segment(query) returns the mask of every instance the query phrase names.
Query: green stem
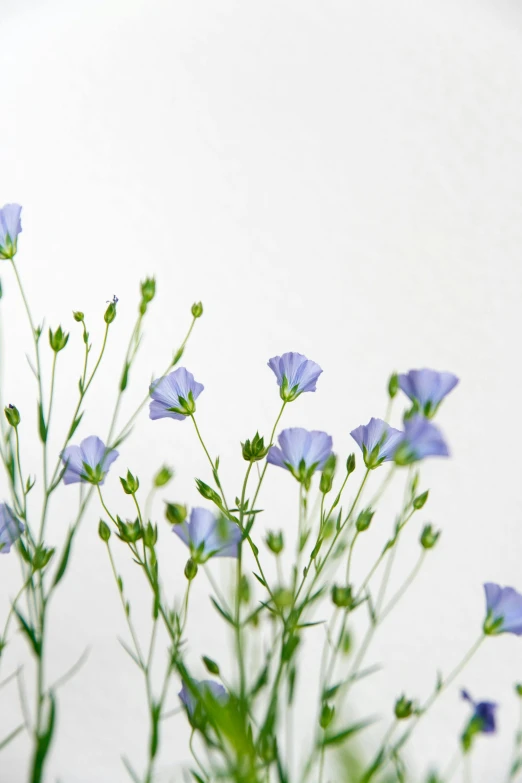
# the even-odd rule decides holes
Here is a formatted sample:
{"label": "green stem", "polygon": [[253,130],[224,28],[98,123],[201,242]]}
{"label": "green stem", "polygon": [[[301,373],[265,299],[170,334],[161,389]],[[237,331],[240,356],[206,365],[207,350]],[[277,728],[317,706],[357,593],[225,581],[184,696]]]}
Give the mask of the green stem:
{"label": "green stem", "polygon": [[[109,437],[107,441],[112,449],[114,443],[118,443],[128,435],[128,433],[134,422],[143,408],[150,401],[150,394],[148,392],[116,437],[112,441]],[[166,369],[162,374],[162,376],[166,375],[179,361],[192,332],[197,319],[194,317],[186,335],[180,347]],[[112,434],[114,430],[116,422],[116,418],[115,416],[111,425],[111,430],[110,434]]]}

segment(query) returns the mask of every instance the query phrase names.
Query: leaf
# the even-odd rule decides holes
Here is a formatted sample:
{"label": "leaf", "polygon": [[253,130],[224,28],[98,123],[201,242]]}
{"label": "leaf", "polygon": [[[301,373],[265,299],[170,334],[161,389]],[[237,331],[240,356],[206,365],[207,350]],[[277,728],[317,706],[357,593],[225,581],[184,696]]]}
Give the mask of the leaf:
{"label": "leaf", "polygon": [[71,527],[68,533],[63,553],[54,578],[53,584],[53,588],[56,587],[63,577],[67,568],[72,544],[73,538],[76,531],[76,527]]}
{"label": "leaf", "polygon": [[0,741],[0,751],[10,743],[20,732],[24,730],[25,726],[22,724],[15,729],[8,735],[4,739]]}
{"label": "leaf", "polygon": [[38,416],[39,432],[40,438],[44,444],[47,440],[47,435],[48,433],[44,415],[43,408],[41,401],[38,401]]}
{"label": "leaf", "polygon": [[269,663],[262,669],[262,670],[254,685],[251,690],[251,696],[256,696],[259,691],[268,683]]}
{"label": "leaf", "polygon": [[194,770],[190,770],[190,771],[194,778],[196,782],[197,783],[205,783],[204,779],[196,772]]}
{"label": "leaf", "polygon": [[144,668],[135,654],[127,645],[122,639],[118,638],[118,640],[123,648],[140,669],[141,670]]}
{"label": "leaf", "polygon": [[120,382],[120,391],[122,392],[126,389],[128,382],[129,373],[130,367],[130,363],[126,362],[122,375]]}
{"label": "leaf", "polygon": [[267,585],[265,580],[255,572],[252,572],[254,576],[260,583],[263,587],[267,588]]}
{"label": "leaf", "polygon": [[41,654],[41,644],[39,640],[36,635],[35,629],[31,626],[28,623],[23,616],[16,607],[13,607],[13,610],[17,617],[19,621],[21,629],[24,633],[28,639],[31,645],[33,650],[39,658]]}
{"label": "leaf", "polygon": [[326,734],[323,739],[319,743],[319,747],[322,747],[341,743],[358,733],[373,723],[375,719],[368,719],[370,720],[363,721],[353,724],[341,731],[334,734]]}
{"label": "leaf", "polygon": [[37,736],[35,753],[32,768],[32,772],[31,783],[39,783],[43,778],[43,768],[50,746],[54,730],[56,711],[56,706],[53,694],[49,694],[50,706],[46,730]]}
{"label": "leaf", "polygon": [[211,595],[211,600],[216,609],[228,623],[235,627],[236,624],[235,621],[229,613],[224,610]]}
{"label": "leaf", "polygon": [[84,411],[82,411],[74,420],[71,425],[69,432],[67,436],[67,441],[69,441],[72,437],[79,425],[83,417],[84,413]]}
{"label": "leaf", "polygon": [[133,769],[130,763],[126,757],[122,756],[122,761],[126,769],[133,781],[133,783],[141,783],[140,779],[136,772]]}

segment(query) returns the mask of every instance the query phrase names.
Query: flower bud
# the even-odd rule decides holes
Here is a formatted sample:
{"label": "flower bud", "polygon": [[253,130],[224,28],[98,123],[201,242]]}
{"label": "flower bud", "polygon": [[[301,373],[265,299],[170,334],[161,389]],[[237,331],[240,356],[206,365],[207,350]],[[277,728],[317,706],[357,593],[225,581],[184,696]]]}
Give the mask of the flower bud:
{"label": "flower bud", "polygon": [[154,299],[156,291],[156,283],[154,278],[147,278],[140,283],[141,289],[142,301],[147,304],[151,302]]}
{"label": "flower bud", "polygon": [[118,531],[118,535],[121,540],[127,543],[134,543],[143,537],[143,531],[138,519],[132,522],[128,520],[124,522],[124,521],[117,517]]}
{"label": "flower bud", "polygon": [[217,505],[221,507],[221,499],[219,495],[210,487],[202,481],[196,478],[196,486],[200,494],[206,499],[211,501]]}
{"label": "flower bud", "polygon": [[396,718],[399,720],[407,719],[413,714],[414,708],[414,704],[412,700],[409,700],[403,695],[396,701],[394,710]]}
{"label": "flower bud", "polygon": [[4,410],[4,412],[8,422],[11,426],[16,428],[19,424],[21,419],[18,409],[13,405],[9,404]]}
{"label": "flower bud", "polygon": [[57,330],[53,333],[51,329],[49,329],[49,339],[52,350],[57,353],[65,348],[69,338],[69,334],[63,332],[63,331],[60,325]]}
{"label": "flower bud", "polygon": [[334,605],[340,608],[353,608],[353,595],[351,586],[342,587],[337,585],[333,585],[331,594]]}
{"label": "flower bud", "polygon": [[98,530],[99,537],[102,541],[107,542],[109,541],[111,535],[111,531],[108,525],[104,521],[100,519]]}
{"label": "flower bud", "polygon": [[209,672],[214,675],[219,676],[220,674],[220,669],[217,663],[208,657],[206,656],[202,656],[203,663]]}
{"label": "flower bud", "polygon": [[149,521],[146,526],[143,533],[143,538],[145,546],[152,550],[157,541],[157,527],[152,525],[150,521]]}
{"label": "flower bud", "polygon": [[435,531],[430,523],[423,528],[420,539],[420,542],[423,548],[427,550],[433,548],[437,542],[440,535],[440,531]]}
{"label": "flower bud", "polygon": [[252,463],[263,459],[267,454],[270,447],[265,447],[264,443],[264,439],[257,431],[252,440],[246,440],[243,444],[241,442],[243,458],[248,462]]}
{"label": "flower bud", "polygon": [[179,504],[166,503],[165,516],[167,520],[170,524],[182,524],[185,520],[187,516],[187,510],[186,506]]}
{"label": "flower bud", "polygon": [[283,535],[282,531],[275,532],[269,531],[267,535],[265,540],[268,547],[275,555],[279,555],[282,551],[284,547],[284,542]]}
{"label": "flower bud", "polygon": [[388,384],[388,392],[390,399],[393,399],[396,395],[399,389],[399,381],[397,373],[393,373],[390,377]]}
{"label": "flower bud", "polygon": [[134,495],[138,490],[139,486],[139,482],[138,478],[133,476],[128,469],[126,478],[120,477],[120,481],[122,485],[124,492],[129,495]]}
{"label": "flower bud", "polygon": [[116,307],[118,299],[114,296],[113,301],[110,302],[108,307],[105,312],[104,316],[104,320],[107,325],[111,324],[115,320],[116,316]]}
{"label": "flower bud", "polygon": [[331,491],[334,477],[337,459],[333,452],[327,459],[322,472],[320,482],[320,491],[322,494],[326,494]]}
{"label": "flower bud", "polygon": [[245,604],[249,602],[250,598],[250,585],[247,576],[243,574],[240,581],[238,589],[239,600]]}
{"label": "flower bud", "polygon": [[319,722],[320,726],[323,730],[327,728],[331,723],[335,715],[335,707],[331,707],[326,703],[324,703],[321,710]]}
{"label": "flower bud", "polygon": [[356,528],[358,532],[366,531],[369,527],[373,518],[375,512],[368,508],[361,511],[356,521]]}
{"label": "flower bud", "polygon": [[413,507],[415,510],[419,510],[423,508],[427,501],[428,500],[429,489],[413,499]]}
{"label": "flower bud", "polygon": [[163,466],[156,474],[154,478],[154,486],[157,488],[164,486],[172,479],[174,474],[173,470],[166,466]]}
{"label": "flower bud", "polygon": [[196,576],[198,571],[198,567],[194,560],[190,558],[187,562],[184,570],[184,574],[188,581],[192,581]]}
{"label": "flower bud", "polygon": [[76,322],[83,322],[84,320],[84,313],[80,311],[73,311],[73,317]]}
{"label": "flower bud", "polygon": [[192,315],[194,318],[198,318],[202,316],[203,312],[203,307],[202,302],[198,302],[193,304],[191,310]]}
{"label": "flower bud", "polygon": [[34,570],[37,571],[43,569],[48,563],[54,554],[55,548],[47,549],[42,545],[36,547],[32,560],[32,565]]}
{"label": "flower bud", "polygon": [[356,467],[356,463],[355,454],[354,455],[353,453],[348,456],[346,466],[347,474],[349,475],[354,472],[354,471]]}
{"label": "flower bud", "polygon": [[519,683],[514,686],[516,695],[517,695],[522,698],[522,684]]}

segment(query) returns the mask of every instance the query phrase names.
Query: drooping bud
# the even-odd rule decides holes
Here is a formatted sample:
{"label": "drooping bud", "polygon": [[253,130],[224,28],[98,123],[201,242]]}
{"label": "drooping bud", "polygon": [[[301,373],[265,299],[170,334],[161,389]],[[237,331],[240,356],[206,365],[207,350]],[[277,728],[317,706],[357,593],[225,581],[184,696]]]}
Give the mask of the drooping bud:
{"label": "drooping bud", "polygon": [[413,508],[416,510],[421,510],[426,503],[428,499],[429,493],[429,489],[421,494],[414,498],[413,503]]}
{"label": "drooping bud", "polygon": [[21,419],[20,414],[17,408],[10,404],[5,407],[4,411],[6,418],[8,422],[11,426],[16,428],[19,424]]}
{"label": "drooping bud", "polygon": [[187,507],[180,504],[166,503],[165,515],[167,520],[171,524],[182,524],[185,520],[187,516]]}
{"label": "drooping bud", "polygon": [[220,669],[217,663],[210,658],[206,656],[202,656],[203,663],[209,672],[214,675],[219,676],[220,674]]}

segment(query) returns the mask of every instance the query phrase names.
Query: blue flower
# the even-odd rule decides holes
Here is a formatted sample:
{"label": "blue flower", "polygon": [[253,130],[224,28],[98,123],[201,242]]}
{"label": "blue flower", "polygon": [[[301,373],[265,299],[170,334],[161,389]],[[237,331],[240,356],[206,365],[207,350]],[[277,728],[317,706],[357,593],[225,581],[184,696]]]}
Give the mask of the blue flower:
{"label": "blue flower", "polygon": [[365,464],[368,468],[372,469],[377,467],[386,461],[393,460],[396,448],[403,435],[401,431],[393,428],[384,421],[377,418],[371,418],[367,425],[362,425],[351,431],[351,435],[362,450]]}
{"label": "blue flower", "polygon": [[443,398],[448,395],[460,380],[455,375],[449,372],[440,372],[429,369],[411,370],[405,374],[399,374],[399,386],[408,397],[412,400],[414,412],[420,412],[429,417],[434,416]]}
{"label": "blue flower", "polygon": [[267,457],[267,462],[285,468],[291,472],[294,477],[308,488],[313,474],[317,469],[321,470],[332,453],[332,437],[321,431],[311,431],[301,428],[289,428],[282,431],[278,437],[279,447],[275,446],[271,447]]}
{"label": "blue flower", "polygon": [[406,465],[430,456],[449,456],[449,450],[440,430],[432,423],[418,414],[405,420],[404,431],[395,451],[394,458],[397,465]]}
{"label": "blue flower", "polygon": [[223,705],[228,701],[229,696],[224,686],[213,680],[191,680],[192,689],[183,681],[182,687],[178,695],[180,699],[187,711],[190,720],[201,723],[204,716],[205,707],[209,706],[215,703]]}
{"label": "blue flower", "polygon": [[24,530],[24,525],[15,515],[9,505],[2,503],[0,506],[0,553],[5,554],[10,553],[11,545],[19,539]]}
{"label": "blue flower", "polygon": [[486,583],[484,586],[486,598],[486,602],[487,616],[484,625],[484,632],[489,635],[494,635],[502,633],[512,633],[516,635],[522,635],[522,595],[511,587],[502,587],[494,583]]}
{"label": "blue flower", "polygon": [[280,396],[286,403],[295,400],[302,392],[315,392],[317,380],[322,371],[320,366],[299,353],[293,352],[288,352],[280,356],[272,357],[268,362],[268,366],[272,369],[276,376],[280,389]]}
{"label": "blue flower", "polygon": [[204,508],[193,508],[188,523],[174,524],[173,531],[190,549],[192,558],[198,563],[203,563],[211,557],[238,557],[238,546],[242,536],[240,528],[236,525],[223,517],[217,517],[210,511]]}
{"label": "blue flower", "polygon": [[70,445],[61,453],[61,458],[66,467],[63,478],[65,485],[78,482],[96,484],[103,484],[109,468],[119,455],[116,450],[107,448],[101,439],[96,436],[90,436],[81,441],[79,446]]}
{"label": "blue flower", "polygon": [[154,420],[167,417],[178,420],[182,420],[195,412],[195,401],[204,389],[203,385],[195,381],[194,376],[184,368],[180,367],[168,375],[153,382],[150,387],[150,395],[152,399],[150,406],[150,418]]}
{"label": "blue flower", "polygon": [[475,727],[475,732],[488,733],[493,733],[496,728],[495,713],[498,706],[496,703],[484,701],[485,702],[475,702],[466,690],[461,690],[461,697],[472,705],[474,709],[473,715],[471,719]]}
{"label": "blue flower", "polygon": [[6,204],[0,211],[0,259],[12,259],[15,255],[17,251],[17,239],[22,230],[20,218],[22,207],[16,204]]}

